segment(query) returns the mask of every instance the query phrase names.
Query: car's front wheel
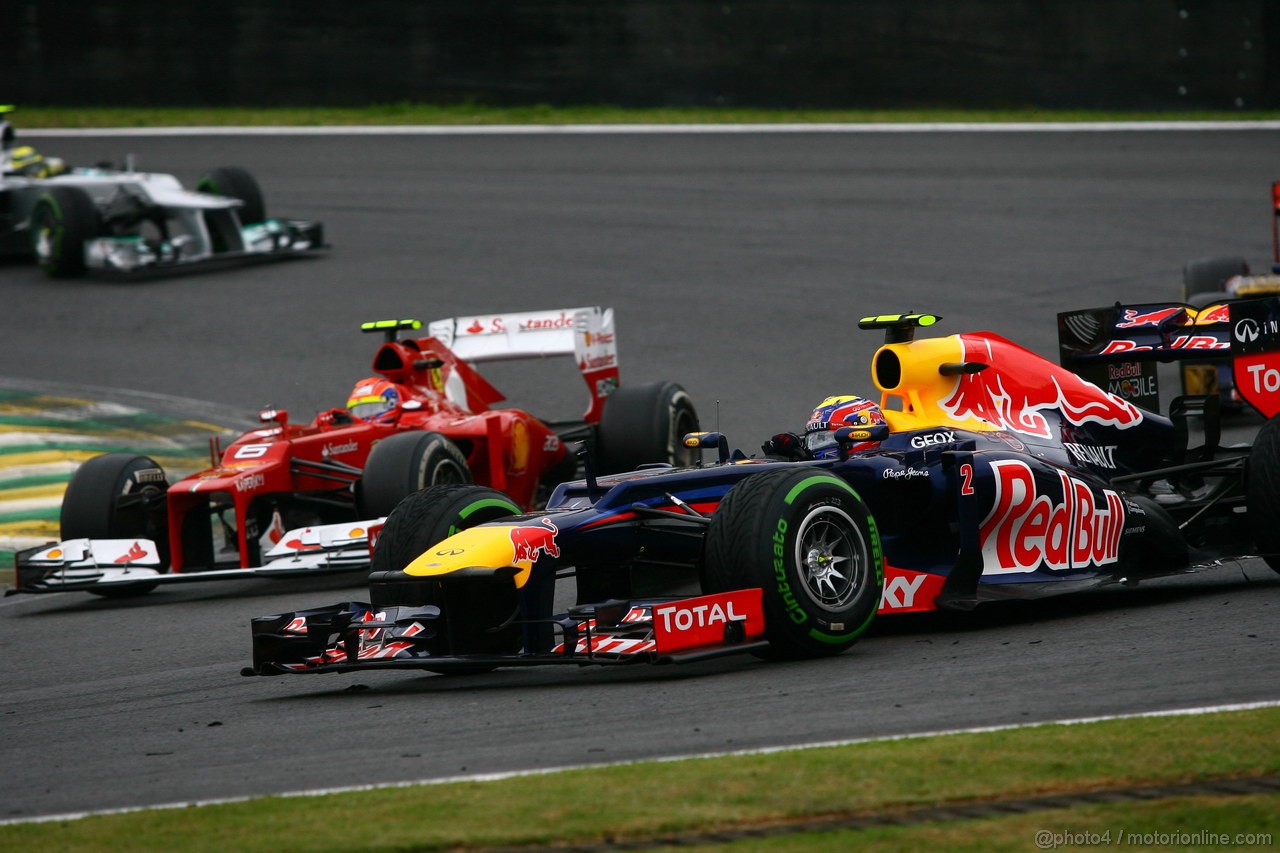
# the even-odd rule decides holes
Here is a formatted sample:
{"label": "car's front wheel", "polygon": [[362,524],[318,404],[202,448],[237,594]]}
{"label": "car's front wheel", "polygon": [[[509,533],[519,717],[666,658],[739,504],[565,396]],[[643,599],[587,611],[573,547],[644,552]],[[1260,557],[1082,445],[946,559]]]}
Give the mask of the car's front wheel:
{"label": "car's front wheel", "polygon": [[[76,538],[109,539],[145,538],[156,542],[163,563],[168,563],[167,495],[168,483],[163,469],[149,457],[126,453],[111,453],[89,458],[74,472],[64,495],[60,517],[60,532],[63,540]],[[106,597],[124,597],[143,594],[155,588],[155,584],[131,584],[125,586],[92,588],[90,592]]]}
{"label": "car's front wheel", "polygon": [[362,514],[369,517],[387,516],[408,495],[430,486],[471,483],[473,479],[464,454],[453,442],[439,433],[428,431],[412,431],[392,435],[378,442],[369,453],[361,478],[360,499]]}
{"label": "car's front wheel", "polygon": [[762,588],[767,637],[774,658],[805,658],[836,654],[850,647],[870,625],[880,603],[883,586],[882,548],[874,521],[858,494],[840,478],[823,471],[805,467],[763,473],[749,478],[730,489],[712,518],[704,545],[704,579],[710,593],[757,586]]}
{"label": "car's front wheel", "polygon": [[98,236],[99,226],[97,209],[91,197],[81,188],[66,186],[52,186],[40,195],[32,209],[29,226],[33,249],[38,264],[50,277],[67,278],[83,275],[87,268],[85,253],[86,243]]}
{"label": "car's front wheel", "polygon": [[238,214],[241,223],[246,225],[264,222],[266,218],[266,208],[263,194],[257,181],[250,172],[240,167],[226,166],[213,169],[199,180],[196,186],[198,192],[236,199],[243,202]]}
{"label": "car's front wheel", "polygon": [[[438,606],[442,609],[444,624],[431,650],[436,655],[513,653],[519,646],[520,628],[512,621],[517,593],[509,582],[501,584],[481,579],[453,580],[447,592],[438,580],[405,576],[403,569],[439,543],[462,530],[518,513],[520,509],[508,496],[491,488],[467,484],[450,484],[427,488],[407,496],[388,516],[373,553],[370,577],[370,603],[373,608]],[[492,665],[479,664],[467,667],[453,666],[439,670],[453,675],[488,671]]]}

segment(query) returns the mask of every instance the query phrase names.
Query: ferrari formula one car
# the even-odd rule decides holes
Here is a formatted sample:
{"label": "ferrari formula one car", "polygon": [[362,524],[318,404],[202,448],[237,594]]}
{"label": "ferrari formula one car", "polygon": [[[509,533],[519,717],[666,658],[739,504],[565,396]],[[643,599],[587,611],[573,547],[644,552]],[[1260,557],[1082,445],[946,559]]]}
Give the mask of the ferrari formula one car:
{"label": "ferrari formula one car", "polygon": [[[936,316],[892,315],[863,319],[861,328],[884,330],[888,339],[872,359],[872,380],[882,395],[874,418],[863,400],[849,425],[815,419],[804,442],[786,432],[768,440],[763,458],[747,458],[714,432],[689,435],[686,444],[717,451],[714,463],[689,467],[653,465],[613,476],[593,476],[558,486],[544,509],[529,514],[490,488],[444,485],[410,495],[387,517],[375,547],[368,600],[253,619],[253,675],[406,668],[445,672],[525,665],[678,662],[740,652],[787,658],[831,655],[851,646],[879,613],[966,609],[993,598],[1033,597],[1181,572],[1225,559],[1257,554],[1280,567],[1280,299],[1232,302],[1229,319],[1197,324],[1188,306],[1151,328],[1124,326],[1126,311],[1151,312],[1166,306],[1119,306],[1060,315],[1063,368],[989,331],[915,339]],[[1270,418],[1251,447],[1219,447],[1214,397],[1176,400],[1166,418],[1080,377],[1075,369],[1139,378],[1154,361],[1195,355],[1203,347],[1232,353],[1244,396]],[[574,583],[576,603],[556,612],[554,591],[558,582]],[[806,449],[813,437],[833,439],[830,458]]]}
{"label": "ferrari formula one car", "polygon": [[[1273,254],[1269,272],[1254,274],[1246,258],[1235,256],[1216,256],[1197,259],[1187,263],[1183,270],[1183,300],[1197,310],[1206,322],[1214,322],[1215,312],[1223,311],[1222,305],[1236,299],[1280,295],[1280,181],[1271,184],[1271,219]],[[1218,395],[1224,412],[1244,412],[1247,404],[1235,387],[1231,359],[1223,357],[1189,360],[1182,364],[1183,393],[1193,395]],[[1148,316],[1131,318],[1137,324],[1159,322],[1163,317]]]}
{"label": "ferrari formula one car", "polygon": [[[48,275],[73,278],[89,271],[124,274],[217,262],[241,262],[290,257],[326,247],[322,225],[314,221],[268,218],[261,188],[250,173],[239,167],[217,167],[200,180],[195,191],[185,190],[173,175],[104,167],[68,168],[58,159],[45,157],[29,146],[17,146],[13,128],[0,114],[0,255],[33,255]],[[13,107],[0,107],[1,115]]]}
{"label": "ferrari formula one car", "polygon": [[[72,476],[61,507],[61,541],[16,553],[16,592],[51,592],[80,589],[103,595],[135,595],[161,584],[256,575],[273,576],[367,570],[370,560],[368,531],[407,495],[428,486],[477,482],[493,488],[512,512],[539,506],[554,485],[577,475],[577,460],[565,443],[592,439],[605,469],[627,470],[645,462],[678,463],[694,458],[678,438],[698,425],[690,395],[672,381],[620,387],[613,310],[594,307],[444,320],[429,324],[429,336],[399,340],[399,332],[421,327],[415,319],[367,323],[363,330],[386,335],[373,360],[374,376],[357,384],[346,407],[321,413],[306,425],[292,424],[285,410],[266,410],[259,416],[266,426],[240,436],[224,450],[211,446],[211,467],[171,484],[161,467],[146,456],[117,452],[89,459]],[[496,407],[504,397],[470,365],[475,361],[573,355],[590,391],[590,406],[581,420],[548,423],[519,409]]]}

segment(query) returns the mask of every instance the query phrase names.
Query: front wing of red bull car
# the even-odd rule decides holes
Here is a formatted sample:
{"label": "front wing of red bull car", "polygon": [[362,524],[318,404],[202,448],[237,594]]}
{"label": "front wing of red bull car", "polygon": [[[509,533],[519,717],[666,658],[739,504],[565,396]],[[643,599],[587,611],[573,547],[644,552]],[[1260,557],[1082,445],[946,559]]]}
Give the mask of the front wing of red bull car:
{"label": "front wing of red bull car", "polygon": [[[915,331],[937,321],[930,315],[888,315],[859,323],[887,334],[871,365],[887,424],[839,430],[840,458],[802,461],[747,457],[716,434],[691,434],[688,445],[718,450],[715,461],[688,468],[658,466],[561,485],[542,513],[522,514],[499,494],[465,485],[413,494],[390,515],[375,550],[369,600],[253,620],[254,663],[246,674],[319,673],[375,668],[410,668],[443,671],[558,663],[683,662],[742,652],[785,658],[824,656],[848,649],[879,614],[970,608],[984,600],[1037,596],[1172,573],[1232,556],[1280,551],[1257,518],[1274,517],[1280,433],[1274,417],[1253,449],[1222,450],[1212,440],[1188,449],[1188,437],[1204,411],[1185,400],[1172,420],[1155,413],[987,331],[916,340]],[[1115,317],[1096,317],[1107,333],[1070,353],[1089,368],[1109,369]],[[1061,322],[1090,327],[1097,312],[1077,312]],[[1267,302],[1261,323],[1274,330],[1277,306]],[[1154,357],[1179,349],[1143,339]],[[1278,367],[1265,354],[1262,387]],[[847,452],[869,440],[880,442],[875,449]]]}

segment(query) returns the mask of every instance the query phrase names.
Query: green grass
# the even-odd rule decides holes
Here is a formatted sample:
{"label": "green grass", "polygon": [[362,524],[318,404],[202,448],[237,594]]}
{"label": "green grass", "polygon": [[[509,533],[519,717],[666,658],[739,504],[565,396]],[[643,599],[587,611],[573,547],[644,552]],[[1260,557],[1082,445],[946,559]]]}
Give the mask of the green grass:
{"label": "green grass", "polygon": [[1117,112],[1020,109],[996,110],[915,109],[783,110],[736,108],[668,108],[626,109],[608,106],[553,107],[545,104],[519,107],[497,107],[472,104],[442,105],[399,103],[346,108],[332,107],[300,108],[197,108],[43,107],[18,105],[11,121],[19,128],[75,128],[209,125],[255,126],[380,125],[412,124],[416,125],[636,123],[659,124],[708,123],[1025,122],[1217,120],[1253,120],[1280,119],[1280,111]]}
{"label": "green grass", "polygon": [[[883,815],[929,806],[969,804],[998,799],[1082,792],[1126,785],[1172,784],[1202,779],[1255,776],[1280,773],[1280,708],[1207,715],[1135,719],[873,743],[763,755],[626,765],[496,781],[406,787],[305,798],[270,797],[239,803],[90,817],[78,820],[0,827],[0,849],[104,850],[372,851],[423,850],[656,839],[673,834],[776,827],[819,818]],[[776,835],[733,843],[732,849],[844,850],[853,849],[1033,849],[1035,832],[1269,832],[1280,839],[1280,794],[1228,796],[1189,796],[1126,804],[1083,805],[996,818],[960,819],[906,826]],[[324,749],[322,740],[299,749]]]}

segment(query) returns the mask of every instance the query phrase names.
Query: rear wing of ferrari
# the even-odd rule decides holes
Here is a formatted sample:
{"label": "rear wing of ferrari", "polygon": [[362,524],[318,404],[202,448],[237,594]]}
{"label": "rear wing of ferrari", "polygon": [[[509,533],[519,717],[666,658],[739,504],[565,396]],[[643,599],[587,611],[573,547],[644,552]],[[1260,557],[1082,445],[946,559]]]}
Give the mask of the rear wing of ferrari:
{"label": "rear wing of ferrari", "polygon": [[1164,362],[1199,360],[1230,360],[1236,387],[1242,399],[1268,418],[1280,411],[1280,297],[1229,300],[1200,308],[1179,302],[1131,304],[1066,312],[1058,314],[1059,363],[1111,393],[1151,411],[1160,411],[1156,364]]}
{"label": "rear wing of ferrari", "polygon": [[598,421],[606,398],[618,387],[619,370],[613,308],[583,307],[518,313],[468,316],[434,321],[428,325],[428,334],[446,347],[461,360],[472,363],[491,361],[559,356],[573,356],[591,395],[590,405],[584,419],[589,422]]}

